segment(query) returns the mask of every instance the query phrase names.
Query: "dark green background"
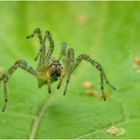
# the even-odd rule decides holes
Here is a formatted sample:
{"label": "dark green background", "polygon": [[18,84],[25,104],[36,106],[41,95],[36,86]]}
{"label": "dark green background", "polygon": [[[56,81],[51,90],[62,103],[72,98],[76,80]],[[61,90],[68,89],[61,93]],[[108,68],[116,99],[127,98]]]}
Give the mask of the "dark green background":
{"label": "dark green background", "polygon": [[[119,90],[113,91],[106,85],[105,91],[113,96],[105,102],[97,97],[84,95],[85,90],[81,87],[81,83],[85,80],[93,81],[95,88],[100,95],[100,87],[99,74],[97,70],[85,62],[80,65],[72,76],[68,91],[67,96],[62,96],[62,93],[58,91],[59,97],[55,96],[47,111],[42,119],[37,131],[36,138],[140,138],[139,129],[140,131],[140,92],[140,73],[133,69],[133,61],[136,56],[140,56],[140,2],[0,2],[0,66],[6,70],[18,59],[24,59],[26,60],[35,67],[36,63],[33,60],[39,48],[39,43],[37,38],[34,38],[28,41],[25,37],[31,33],[36,27],[40,27],[42,31],[49,30],[51,31],[55,42],[55,49],[54,56],[58,57],[61,44],[62,41],[66,41],[69,46],[75,49],[76,56],[82,53],[86,53],[97,60],[102,64],[111,83]],[[42,107],[48,94],[46,86],[41,89],[38,89],[36,79],[22,70],[18,70],[9,82],[8,85],[9,100],[7,109],[4,113],[0,112],[0,138],[28,138],[31,132],[33,121]],[[125,129],[126,130],[126,134],[122,136],[112,136],[106,133],[106,130],[113,125],[116,125]],[[2,109],[3,101],[3,95],[2,84],[0,90],[0,106]],[[56,83],[52,87],[54,93],[56,89]]]}

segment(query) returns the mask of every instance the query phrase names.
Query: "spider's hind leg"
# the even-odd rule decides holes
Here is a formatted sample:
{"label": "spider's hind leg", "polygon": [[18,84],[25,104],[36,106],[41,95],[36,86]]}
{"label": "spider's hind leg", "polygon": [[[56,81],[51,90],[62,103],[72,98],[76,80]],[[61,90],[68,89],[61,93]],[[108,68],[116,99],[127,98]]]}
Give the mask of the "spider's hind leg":
{"label": "spider's hind leg", "polygon": [[6,108],[8,100],[7,89],[7,84],[9,80],[13,74],[17,69],[19,67],[30,73],[35,76],[36,76],[36,70],[33,69],[26,61],[22,60],[18,60],[17,62],[16,60],[16,63],[10,67],[10,69],[6,72],[8,73],[5,73],[2,77],[1,79],[0,77],[0,81],[3,82],[4,88],[4,100],[5,102],[3,107],[2,112],[4,112]]}
{"label": "spider's hind leg", "polygon": [[6,108],[8,100],[7,87],[7,78],[5,76],[3,79],[4,93],[4,102],[5,102],[3,107],[2,112],[4,112]]}
{"label": "spider's hind leg", "polygon": [[105,101],[106,99],[106,98],[104,94],[104,79],[107,85],[108,84],[111,88],[115,90],[115,89],[110,83],[106,76],[104,71],[101,65],[102,64],[100,64],[95,60],[91,58],[90,57],[89,55],[85,54],[81,54],[76,60],[76,61],[73,67],[72,72],[75,70],[82,60],[84,60],[90,63],[91,64],[96,67],[96,69],[100,72],[101,86],[102,95]]}

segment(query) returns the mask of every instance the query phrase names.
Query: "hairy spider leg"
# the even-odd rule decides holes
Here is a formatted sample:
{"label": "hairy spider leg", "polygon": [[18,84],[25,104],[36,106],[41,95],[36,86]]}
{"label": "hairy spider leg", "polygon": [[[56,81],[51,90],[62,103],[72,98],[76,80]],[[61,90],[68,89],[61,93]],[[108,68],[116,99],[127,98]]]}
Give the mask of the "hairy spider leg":
{"label": "hairy spider leg", "polygon": [[45,45],[45,43],[46,39],[43,39],[42,34],[40,28],[36,28],[31,35],[30,35],[26,37],[27,39],[32,38],[37,34],[40,42],[41,47],[40,45],[40,49],[36,56],[34,60],[36,61],[39,57],[40,57],[40,58],[39,62],[38,67],[42,64],[44,63],[46,50]]}
{"label": "hairy spider leg", "polygon": [[116,90],[116,88],[110,84],[110,82],[108,80],[106,75],[104,71],[102,72],[106,83],[113,89]]}
{"label": "hairy spider leg", "polygon": [[[57,60],[61,61],[62,59],[62,63],[65,63],[66,57],[66,52],[67,44],[64,42],[62,42],[60,53],[59,59]],[[62,70],[61,75],[58,82],[57,89],[59,89],[61,87],[63,80],[65,76],[65,72],[63,68],[63,72]]]}
{"label": "hairy spider leg", "polygon": [[66,56],[66,54],[67,44],[64,42],[62,42],[60,53],[59,59],[57,60],[61,61],[62,59],[62,63],[63,62]]}
{"label": "hairy spider leg", "polygon": [[101,84],[101,86],[102,96],[105,102],[106,98],[106,97],[104,93],[104,82],[103,73],[101,71],[100,74],[101,82],[100,80]]}
{"label": "hairy spider leg", "polygon": [[3,81],[4,87],[4,99],[5,103],[3,107],[2,112],[4,112],[6,108],[8,100],[7,87],[8,80],[9,80],[12,75],[17,69],[18,68],[20,67],[21,68],[35,76],[36,76],[37,73],[36,70],[34,70],[32,66],[29,65],[26,61],[22,60],[17,60],[19,61],[16,61],[14,65],[12,65],[6,74],[4,74],[0,80]]}
{"label": "hairy spider leg", "polygon": [[64,91],[64,95],[66,95],[67,89],[70,79],[71,74],[72,72],[74,61],[74,49],[73,48],[69,48],[67,54],[67,56],[65,64],[66,64],[65,67],[65,69],[66,67],[65,72],[67,72],[67,78],[65,87]]}
{"label": "hairy spider leg", "polygon": [[88,62],[97,68],[97,71],[98,69],[100,73],[101,85],[102,97],[103,95],[104,100],[106,100],[104,93],[104,79],[107,85],[108,84],[111,88],[115,90],[115,89],[110,83],[108,80],[102,67],[101,64],[100,64],[95,60],[91,58],[90,57],[89,55],[85,54],[81,54],[76,60],[76,61],[73,67],[72,72],[75,70],[82,60],[84,60]]}
{"label": "hairy spider leg", "polygon": [[38,28],[34,28],[36,29],[32,32],[32,34],[27,36],[26,38],[32,38],[37,34],[41,45],[43,41],[43,40],[40,28],[36,27]]}
{"label": "hairy spider leg", "polygon": [[58,82],[57,89],[59,89],[61,87],[63,80],[65,76],[65,74],[64,70],[63,70],[60,77]]}
{"label": "hairy spider leg", "polygon": [[102,74],[105,81],[108,86],[109,86],[114,90],[116,90],[116,88],[110,84],[109,80],[108,80],[106,75],[101,65],[95,60],[94,61],[94,62],[96,66],[96,68],[97,66],[99,70],[102,71]]}
{"label": "hairy spider leg", "polygon": [[47,37],[50,45],[47,53],[45,57],[45,64],[47,64],[48,66],[49,62],[49,61],[52,55],[54,48],[54,41],[53,41],[51,33],[48,31],[46,31],[44,39],[45,41]]}
{"label": "hairy spider leg", "polygon": [[48,83],[48,93],[51,93],[51,81],[50,77],[47,79]]}

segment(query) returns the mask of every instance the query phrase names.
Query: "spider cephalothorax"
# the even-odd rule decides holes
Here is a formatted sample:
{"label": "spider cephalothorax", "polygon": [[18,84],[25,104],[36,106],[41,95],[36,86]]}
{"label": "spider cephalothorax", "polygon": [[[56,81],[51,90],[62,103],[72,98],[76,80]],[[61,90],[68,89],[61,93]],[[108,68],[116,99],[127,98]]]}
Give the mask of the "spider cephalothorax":
{"label": "spider cephalothorax", "polygon": [[[39,82],[38,86],[41,87],[45,84],[50,84],[47,82],[53,83],[53,82],[58,80],[62,74],[63,70],[63,68],[58,60],[52,60],[49,65],[43,64],[45,65],[43,65],[39,68],[38,69],[37,76],[38,84]],[[50,86],[48,86],[49,90],[48,88],[49,93],[51,93],[51,89]]]}
{"label": "spider cephalothorax", "polygon": [[[67,77],[66,82],[66,84],[64,90],[64,96],[66,93],[71,74],[73,73],[82,60],[84,60],[88,62],[92,65],[100,72],[101,84],[102,95],[105,101],[105,98],[106,100],[104,93],[104,80],[111,88],[115,89],[109,82],[101,65],[95,60],[91,58],[90,57],[90,56],[86,54],[81,54],[75,61],[74,56],[74,49],[72,48],[68,48],[67,50],[67,46],[65,42],[62,43],[60,55],[58,59],[53,59],[52,54],[53,54],[54,46],[54,42],[52,38],[51,33],[48,31],[46,31],[44,37],[42,36],[40,28],[36,28],[31,35],[27,36],[27,38],[31,38],[34,37],[35,34],[37,34],[39,39],[40,44],[40,48],[38,53],[36,57],[35,56],[35,61],[39,60],[38,61],[38,64],[35,70],[32,66],[31,66],[24,60],[20,60],[16,61],[14,65],[12,65],[8,71],[1,77],[0,78],[0,82],[3,82],[4,88],[4,97],[5,103],[2,110],[3,112],[6,108],[7,102],[8,101],[7,88],[7,83],[10,78],[17,68],[21,68],[33,75],[37,78],[38,82],[38,86],[41,87],[44,85],[47,85],[48,87],[48,92],[51,93],[51,84],[56,81],[58,81],[57,89],[59,89],[65,76]],[[45,43],[47,39],[48,39],[50,45],[49,47],[47,52]],[[61,63],[63,63],[63,67],[62,67]]]}

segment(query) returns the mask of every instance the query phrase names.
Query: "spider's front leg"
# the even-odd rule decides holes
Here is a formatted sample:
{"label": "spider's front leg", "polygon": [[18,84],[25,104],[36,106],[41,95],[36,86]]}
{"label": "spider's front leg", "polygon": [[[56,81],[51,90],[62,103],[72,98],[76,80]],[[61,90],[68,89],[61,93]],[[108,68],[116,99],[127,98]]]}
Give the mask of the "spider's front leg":
{"label": "spider's front leg", "polygon": [[36,28],[30,36],[29,34],[26,38],[28,39],[33,38],[37,33],[39,40],[39,41],[41,45],[40,50],[34,60],[36,61],[38,58],[43,49],[42,45],[43,43],[43,39],[40,28]]}
{"label": "spider's front leg", "polygon": [[37,34],[41,45],[43,42],[43,40],[40,28],[37,27],[33,32],[31,35],[29,35],[26,37],[27,39],[32,38]]}
{"label": "spider's front leg", "polygon": [[101,65],[102,64],[100,64],[95,60],[91,58],[90,57],[89,55],[85,54],[81,54],[76,60],[76,61],[73,67],[72,72],[75,70],[82,60],[84,60],[88,62],[97,68],[97,69],[100,73],[101,85],[102,97],[103,95],[104,100],[106,100],[106,98],[104,94],[104,79],[105,81],[111,88],[115,90],[115,87],[112,86],[107,78],[103,69]]}
{"label": "spider's front leg", "polygon": [[34,60],[36,61],[40,56],[38,67],[40,67],[41,64],[44,63],[46,51],[45,45],[46,39],[46,34],[44,38],[43,39],[42,34],[40,28],[36,28],[31,35],[30,35],[26,37],[27,39],[32,38],[37,34],[40,42],[40,46],[41,44],[39,51],[36,56]]}
{"label": "spider's front leg", "polygon": [[17,69],[18,68],[20,67],[21,68],[35,76],[36,76],[37,72],[36,74],[36,70],[33,69],[26,61],[22,60],[17,60],[19,61],[16,61],[14,65],[12,65],[8,71],[7,70],[7,74],[6,72],[1,78],[0,81],[3,82],[4,88],[4,99],[5,103],[3,107],[2,112],[4,112],[6,108],[8,100],[7,89],[7,84],[10,78]]}
{"label": "spider's front leg", "polygon": [[49,43],[50,45],[47,53],[44,59],[44,63],[48,65],[49,63],[49,61],[51,57],[54,50],[54,41],[53,41],[51,33],[48,31],[46,31],[44,39],[45,41],[48,37]]}

